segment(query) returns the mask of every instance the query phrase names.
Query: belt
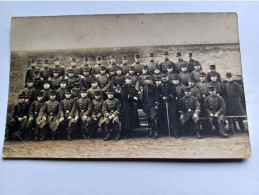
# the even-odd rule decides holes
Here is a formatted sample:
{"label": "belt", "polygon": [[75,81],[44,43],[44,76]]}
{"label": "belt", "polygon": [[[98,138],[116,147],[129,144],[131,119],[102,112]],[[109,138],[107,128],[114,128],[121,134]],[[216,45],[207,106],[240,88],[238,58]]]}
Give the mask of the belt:
{"label": "belt", "polygon": [[71,111],[67,110],[66,109],[66,113],[69,113]]}

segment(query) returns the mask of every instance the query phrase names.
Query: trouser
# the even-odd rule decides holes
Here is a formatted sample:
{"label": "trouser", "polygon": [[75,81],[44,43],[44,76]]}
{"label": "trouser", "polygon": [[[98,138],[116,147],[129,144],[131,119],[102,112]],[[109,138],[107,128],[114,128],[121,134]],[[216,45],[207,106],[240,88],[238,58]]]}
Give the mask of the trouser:
{"label": "trouser", "polygon": [[158,131],[157,126],[157,116],[156,111],[154,106],[146,106],[145,105],[144,110],[146,114],[146,116],[148,120],[148,124],[151,129],[151,132],[156,132]]}
{"label": "trouser", "polygon": [[112,133],[117,134],[121,133],[120,125],[116,122],[109,119],[107,119],[107,120],[104,126],[105,126],[104,130],[106,135],[107,134],[109,133],[112,134]]}
{"label": "trouser", "polygon": [[82,135],[80,136],[84,135],[89,134],[89,127],[91,122],[91,118],[89,116],[86,121],[83,121],[81,117],[80,118],[77,125],[78,125],[78,131],[79,129],[78,135]]}
{"label": "trouser", "polygon": [[208,122],[210,126],[210,128],[211,130],[213,125],[214,125],[220,134],[225,134],[225,129],[224,125],[225,127],[224,120],[224,116],[222,115],[218,116],[217,118],[215,117],[208,117]]}
{"label": "trouser", "polygon": [[63,121],[60,123],[58,132],[60,132],[61,138],[64,138],[68,136],[69,135],[71,136],[74,131],[75,123],[72,123],[69,127],[68,125],[69,121],[68,120],[64,120],[66,121]]}
{"label": "trouser", "polygon": [[236,122],[237,120],[240,129],[241,131],[245,131],[245,127],[243,121],[243,119],[241,118],[237,118],[236,120],[234,119],[228,119],[229,123],[229,130],[233,131],[237,131],[237,127]]}
{"label": "trouser", "polygon": [[184,131],[190,133],[194,131],[195,132],[200,131],[199,121],[195,122],[192,118],[191,116],[183,125],[183,127]]}
{"label": "trouser", "polygon": [[21,122],[17,120],[13,119],[7,124],[6,133],[6,138],[8,139],[12,139],[14,137],[23,138],[24,131],[25,125],[27,121],[27,119],[25,119]]}

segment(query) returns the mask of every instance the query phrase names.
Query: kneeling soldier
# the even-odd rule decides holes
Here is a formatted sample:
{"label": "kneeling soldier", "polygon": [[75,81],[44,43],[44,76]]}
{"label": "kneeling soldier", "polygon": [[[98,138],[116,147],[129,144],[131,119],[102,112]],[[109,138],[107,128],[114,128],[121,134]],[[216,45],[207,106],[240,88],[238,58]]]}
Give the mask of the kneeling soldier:
{"label": "kneeling soldier", "polygon": [[209,124],[211,129],[214,124],[217,129],[218,129],[219,133],[222,137],[228,137],[228,134],[225,133],[225,127],[224,129],[225,122],[224,115],[226,108],[225,103],[222,97],[218,95],[216,95],[216,91],[214,87],[210,85],[209,90],[210,95],[205,98],[204,103],[204,107],[205,111],[207,114]]}
{"label": "kneeling soldier", "polygon": [[71,90],[67,90],[65,94],[65,99],[60,102],[59,107],[59,114],[60,118],[59,121],[61,124],[61,131],[64,131],[64,128],[68,129],[67,130],[67,138],[70,142],[72,139],[72,133],[74,128],[75,118],[74,120],[75,115],[75,111],[76,107],[75,104],[75,100],[71,98]]}
{"label": "kneeling soldier", "polygon": [[104,141],[107,141],[111,139],[111,133],[113,133],[113,129],[115,134],[116,138],[114,139],[119,140],[121,135],[120,122],[120,114],[121,104],[119,100],[115,98],[114,97],[114,93],[112,89],[109,89],[107,92],[108,99],[105,101],[104,102],[102,109],[102,111],[106,121],[105,122],[105,131],[106,137],[105,135]]}
{"label": "kneeling soldier", "polygon": [[81,94],[81,98],[79,98],[76,102],[76,106],[75,121],[78,121],[79,128],[81,132],[80,131],[81,136],[85,139],[87,138],[86,135],[87,133],[88,135],[89,131],[88,129],[91,121],[91,115],[90,117],[92,107],[92,103],[90,99],[88,98],[87,97],[87,93],[86,89],[82,89],[80,93]]}
{"label": "kneeling soldier", "polygon": [[184,130],[190,131],[191,130],[195,131],[197,135],[197,138],[200,139],[202,138],[200,134],[200,129],[198,121],[199,121],[200,105],[198,100],[195,96],[191,95],[191,89],[190,87],[186,87],[185,92],[185,96],[180,99],[179,102],[179,108],[180,120],[184,128]]}

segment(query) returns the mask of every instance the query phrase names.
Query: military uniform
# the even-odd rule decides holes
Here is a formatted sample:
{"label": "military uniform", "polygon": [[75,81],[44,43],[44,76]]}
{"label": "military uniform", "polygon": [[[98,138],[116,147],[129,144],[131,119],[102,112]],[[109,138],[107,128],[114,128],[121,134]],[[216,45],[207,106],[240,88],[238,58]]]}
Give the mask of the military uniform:
{"label": "military uniform", "polygon": [[122,69],[122,74],[125,76],[129,71],[129,64],[125,63],[121,64],[120,66]]}
{"label": "military uniform", "polygon": [[103,99],[103,95],[102,91],[99,87],[95,88],[91,87],[92,88],[88,89],[87,93],[87,97],[91,99],[92,100],[94,100],[94,98],[96,91],[102,92],[101,93],[101,99]]}
{"label": "military uniform", "polygon": [[92,72],[92,68],[89,63],[89,58],[88,57],[84,57],[84,65],[83,65],[80,67],[81,71],[82,74],[84,71],[89,71],[90,75]]}
{"label": "military uniform", "polygon": [[[45,88],[40,91],[41,92],[43,93],[43,99],[44,101],[48,101],[49,99],[49,97],[51,89],[49,88],[45,89]],[[47,83],[49,83],[48,81]],[[46,82],[45,81],[45,83],[46,83]]]}
{"label": "military uniform", "polygon": [[151,58],[148,64],[147,63],[148,70],[148,74],[152,75],[153,73],[154,75],[154,71],[159,64],[153,60],[154,55],[152,54],[154,53],[150,53],[149,56],[150,58],[151,56]]}
{"label": "military uniform", "polygon": [[[112,77],[111,83],[111,87],[114,91],[115,93],[114,97],[120,100],[121,101],[122,101],[121,92],[122,87],[124,83],[124,76],[122,75],[117,75],[116,73],[116,75]],[[119,69],[121,69],[120,67]]]}
{"label": "military uniform", "polygon": [[[110,88],[110,80],[109,76],[108,76],[105,74],[99,74],[96,76],[96,80],[98,81],[100,87],[104,92],[108,89]],[[100,70],[105,71],[106,71],[106,67],[104,66],[102,66]]]}
{"label": "military uniform", "polygon": [[55,58],[54,61],[55,65],[54,65],[53,69],[57,70],[58,74],[58,77],[64,78],[65,74],[65,70],[64,66],[62,66],[58,64],[55,63],[58,62],[59,62],[59,58]]}
{"label": "military uniform", "polygon": [[[181,71],[178,76],[179,76],[180,80],[180,81],[184,86],[188,86],[188,82],[190,81],[191,76],[189,72],[187,71],[183,71],[185,72]],[[187,68],[187,66],[182,66],[182,68],[185,67]]]}
{"label": "military uniform", "polygon": [[110,63],[107,68],[108,73],[110,76],[111,79],[115,74],[118,66],[116,63],[110,64],[112,63]]}
{"label": "military uniform", "polygon": [[41,89],[42,87],[42,83],[40,75],[40,68],[35,68],[35,73],[34,71],[35,74],[33,78],[33,85],[36,90],[37,91]]}
{"label": "military uniform", "polygon": [[75,101],[76,100],[80,98],[80,93],[83,88],[80,86],[80,83],[75,83],[74,89],[73,87],[72,90],[72,97]]}
{"label": "military uniform", "polygon": [[31,67],[27,69],[25,76],[25,84],[26,84],[28,80],[33,80],[35,75],[36,66],[31,66]]}
{"label": "military uniform", "polygon": [[207,74],[206,78],[207,82],[211,82],[211,77],[215,75],[217,76],[219,82],[220,81],[221,83],[221,75],[217,72],[216,71],[216,66],[214,65],[210,65],[210,69],[211,71],[207,73]]}
{"label": "military uniform", "polygon": [[184,59],[179,59],[177,63],[175,64],[177,69],[180,70],[182,66],[183,68],[183,66],[186,67],[187,67],[187,71],[189,74],[188,65],[187,61],[182,60]]}
{"label": "military uniform", "polygon": [[193,78],[194,78],[196,83],[200,82],[200,76],[201,70],[193,70],[190,75],[192,79]]}
{"label": "military uniform", "polygon": [[173,65],[174,63],[168,59],[165,59],[164,61],[160,63],[161,69],[161,73],[166,73],[168,68],[168,65]]}
{"label": "military uniform", "polygon": [[44,68],[42,68],[40,72],[40,76],[42,81],[50,81],[51,79],[51,77],[53,73],[52,72],[52,68],[47,64],[49,64],[48,60],[45,60],[44,64],[45,62]]}
{"label": "military uniform", "polygon": [[103,66],[102,62],[102,58],[103,57],[99,56],[97,58],[97,64],[93,66],[93,68],[92,75],[95,76],[98,74],[100,74],[101,65],[102,66]]}
{"label": "military uniform", "polygon": [[[75,83],[78,79],[75,77],[74,70],[73,70],[69,68],[67,71],[68,75],[70,72],[71,75],[66,78],[67,85],[67,89],[72,89],[74,87]],[[72,74],[73,72],[73,76]]]}
{"label": "military uniform", "polygon": [[[193,67],[196,65],[200,65],[200,62],[196,61],[197,60],[192,59],[192,53],[189,53],[189,57],[190,59],[188,63],[188,71],[191,72],[196,69]],[[202,70],[202,67],[199,68]]]}
{"label": "military uniform", "polygon": [[[51,89],[56,90],[59,88],[61,79],[59,76],[60,75],[56,75],[52,77],[50,82],[51,84]],[[53,75],[54,73],[59,74],[59,70],[58,69],[54,69],[53,71]]]}
{"label": "military uniform", "polygon": [[216,82],[212,81],[210,82],[210,86],[213,86],[216,90],[216,94],[221,95],[219,96],[223,96],[224,89],[224,85],[219,81]]}
{"label": "military uniform", "polygon": [[[27,99],[30,101],[27,103],[30,103],[34,101],[36,96],[36,89],[32,87],[28,87],[24,89],[23,88],[22,92],[24,95],[25,99]],[[31,82],[33,82],[32,80]]]}
{"label": "military uniform", "polygon": [[93,80],[93,78],[90,74],[90,69],[86,68],[88,69],[84,69],[83,72],[89,72],[89,74],[84,74],[84,76],[80,78],[80,82],[81,86],[87,90],[90,88],[91,88],[91,84]]}
{"label": "military uniform", "polygon": [[[127,73],[129,74],[125,75],[131,77],[132,81],[133,86],[134,85],[136,90],[139,90],[140,86],[139,85],[139,80],[137,76],[137,74],[136,76],[134,72],[133,74]],[[134,70],[136,69],[132,66],[130,66],[129,70]]]}
{"label": "military uniform", "polygon": [[[65,98],[66,85],[64,88],[60,87],[56,92],[57,92],[57,97],[56,98],[59,102]],[[60,84],[64,83],[65,85],[67,83],[66,80],[65,81],[64,79],[60,81]]]}

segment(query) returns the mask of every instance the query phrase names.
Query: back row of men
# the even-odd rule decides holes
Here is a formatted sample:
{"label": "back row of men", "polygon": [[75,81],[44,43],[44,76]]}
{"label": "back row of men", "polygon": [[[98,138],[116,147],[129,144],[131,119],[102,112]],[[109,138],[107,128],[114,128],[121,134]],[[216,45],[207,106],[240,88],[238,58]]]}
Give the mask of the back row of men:
{"label": "back row of men", "polygon": [[[197,137],[201,139],[199,121],[199,116],[207,116],[210,128],[215,125],[223,137],[227,136],[224,127],[224,116],[226,110],[228,115],[245,115],[245,110],[240,100],[244,100],[243,90],[237,83],[232,81],[232,73],[226,73],[227,83],[222,84],[220,74],[216,72],[215,64],[210,66],[211,71],[206,75],[201,69],[201,64],[193,60],[193,71],[191,65],[179,58],[181,63],[180,68],[168,59],[168,53],[164,52],[165,60],[160,64],[155,63],[153,59],[153,54],[150,54],[150,64],[154,63],[154,71],[150,71],[150,66],[140,65],[139,55],[134,56],[136,61],[134,65],[129,66],[124,63],[120,66],[116,64],[116,59],[111,56],[111,63],[107,68],[100,63],[92,67],[88,63],[85,57],[85,64],[78,69],[75,59],[72,59],[71,66],[65,70],[56,63],[54,68],[47,67],[47,62],[37,78],[36,73],[32,74],[32,68],[36,69],[34,61],[32,61],[32,66],[26,73],[26,87],[20,97],[18,105],[14,108],[14,118],[9,125],[9,136],[13,129],[22,127],[18,136],[28,139],[32,133],[32,129],[37,129],[34,132],[36,141],[39,135],[39,129],[42,129],[41,140],[45,139],[47,130],[51,132],[54,140],[58,134],[66,131],[66,137],[70,140],[74,128],[78,130],[83,138],[94,136],[98,127],[105,130],[105,140],[111,139],[113,133],[117,140],[122,136],[129,137],[133,129],[139,126],[139,120],[137,108],[142,108],[146,114],[150,128],[151,126],[150,136],[157,139],[159,133],[171,132],[178,138],[180,127],[193,130],[197,133]],[[245,130],[242,119],[238,119],[240,129]],[[229,120],[231,129],[236,128],[234,120]],[[44,74],[46,69],[50,71],[48,75]],[[127,66],[129,71],[123,72]],[[158,125],[161,131],[158,133]],[[101,58],[96,59],[101,62]],[[34,81],[39,81],[40,85]],[[95,70],[100,67],[99,71]]]}

